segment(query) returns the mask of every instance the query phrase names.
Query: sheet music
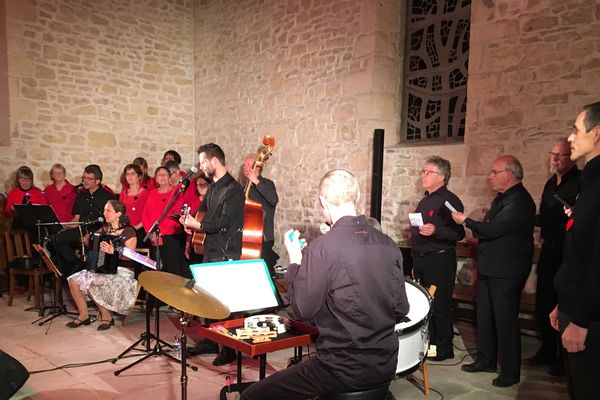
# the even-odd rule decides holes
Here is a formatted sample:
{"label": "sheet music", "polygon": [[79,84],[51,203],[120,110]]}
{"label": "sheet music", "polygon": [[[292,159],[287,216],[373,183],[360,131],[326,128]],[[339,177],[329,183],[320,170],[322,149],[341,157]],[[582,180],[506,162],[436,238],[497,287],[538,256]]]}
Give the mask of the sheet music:
{"label": "sheet music", "polygon": [[135,251],[128,248],[123,248],[121,252],[124,256],[145,266],[152,269],[156,270],[156,263],[155,261],[136,252]]}

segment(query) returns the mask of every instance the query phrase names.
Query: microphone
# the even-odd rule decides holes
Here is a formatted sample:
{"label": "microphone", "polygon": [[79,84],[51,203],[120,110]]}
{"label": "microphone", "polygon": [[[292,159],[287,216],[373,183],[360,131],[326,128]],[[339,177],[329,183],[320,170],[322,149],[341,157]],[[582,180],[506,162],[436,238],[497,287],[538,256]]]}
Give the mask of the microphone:
{"label": "microphone", "polygon": [[191,168],[186,174],[186,175],[180,178],[180,183],[182,183],[185,181],[190,179],[194,174],[198,172],[198,169],[195,167],[191,167]]}
{"label": "microphone", "polygon": [[99,217],[96,219],[85,222],[82,222],[81,225],[85,227],[98,223],[102,223],[104,222],[104,218],[103,217]]}

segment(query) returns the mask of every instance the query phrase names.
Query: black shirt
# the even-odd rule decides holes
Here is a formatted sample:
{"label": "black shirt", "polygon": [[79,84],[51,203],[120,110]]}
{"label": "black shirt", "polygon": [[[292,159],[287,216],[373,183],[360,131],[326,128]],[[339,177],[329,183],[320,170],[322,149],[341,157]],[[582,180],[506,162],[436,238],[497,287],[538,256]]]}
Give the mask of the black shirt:
{"label": "black shirt", "polygon": [[541,236],[545,242],[551,242],[552,245],[562,246],[565,234],[565,225],[568,218],[564,212],[563,205],[553,196],[557,194],[570,205],[574,205],[579,192],[580,182],[580,170],[575,166],[562,177],[560,185],[557,185],[557,177],[555,173],[545,184],[541,200],[540,207],[539,224],[541,228]]}
{"label": "black shirt", "polygon": [[464,212],[464,207],[459,198],[444,185],[437,190],[431,193],[426,192],[425,197],[421,199],[415,212],[421,213],[424,224],[430,223],[436,226],[435,233],[430,236],[426,236],[420,235],[418,227],[411,226],[411,231],[412,235],[411,244],[413,250],[419,253],[429,253],[441,250],[447,250],[455,248],[456,242],[463,239],[465,235],[464,227],[455,223],[451,216],[451,212],[444,204],[447,200],[458,212]]}
{"label": "black shirt", "polygon": [[242,186],[227,172],[223,177],[209,187],[204,200],[201,204],[199,210],[205,212],[202,222],[202,229],[206,233],[204,259],[206,261],[223,261],[229,259],[240,259],[242,247],[242,231],[244,223],[244,208],[245,198]]}
{"label": "black shirt", "polygon": [[490,209],[486,214],[482,223],[466,218],[465,225],[472,230],[473,234],[478,240],[477,250],[478,254],[477,265],[479,274],[498,278],[527,279],[532,266],[532,258],[534,249],[533,240],[533,232],[536,214],[536,206],[531,196],[520,182],[503,193],[499,193],[493,201]]}
{"label": "black shirt", "polygon": [[264,221],[263,236],[265,241],[274,241],[274,217],[276,206],[278,202],[278,196],[274,182],[269,179],[259,176],[259,183],[256,185],[250,183],[251,187],[249,193],[249,198],[254,201],[258,202],[262,205],[263,211],[263,223]]}
{"label": "black shirt", "polygon": [[393,379],[397,365],[398,339],[394,333],[395,325],[410,311],[406,294],[402,269],[402,255],[395,242],[391,238],[371,227],[364,216],[355,217],[347,216],[337,221],[328,233],[314,239],[304,251],[301,265],[291,264],[286,275],[290,303],[297,318],[314,324],[320,332],[316,340],[317,358],[331,368],[332,374],[351,387],[361,387]]}
{"label": "black shirt", "polygon": [[572,322],[581,327],[588,327],[591,321],[600,321],[600,291],[598,287],[600,281],[600,156],[596,156],[586,164],[581,174],[581,189],[570,220],[567,221],[563,262],[555,277],[554,281],[558,296],[559,310],[569,316]]}
{"label": "black shirt", "polygon": [[78,193],[73,205],[72,214],[80,216],[79,221],[82,222],[87,222],[97,220],[103,216],[104,207],[108,200],[114,200],[114,196],[100,185],[93,193],[86,189]]}

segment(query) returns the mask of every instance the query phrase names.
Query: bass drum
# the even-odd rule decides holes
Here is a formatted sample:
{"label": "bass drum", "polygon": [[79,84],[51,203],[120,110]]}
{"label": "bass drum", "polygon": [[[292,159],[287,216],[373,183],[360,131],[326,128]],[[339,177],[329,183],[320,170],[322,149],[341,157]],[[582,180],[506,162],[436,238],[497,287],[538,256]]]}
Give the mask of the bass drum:
{"label": "bass drum", "polygon": [[415,371],[426,356],[429,344],[428,323],[431,312],[431,306],[432,298],[425,288],[409,278],[405,278],[405,283],[406,292],[410,307],[408,315],[399,323],[395,325],[395,331],[399,341],[398,361],[396,371],[396,375],[400,377],[411,373]]}

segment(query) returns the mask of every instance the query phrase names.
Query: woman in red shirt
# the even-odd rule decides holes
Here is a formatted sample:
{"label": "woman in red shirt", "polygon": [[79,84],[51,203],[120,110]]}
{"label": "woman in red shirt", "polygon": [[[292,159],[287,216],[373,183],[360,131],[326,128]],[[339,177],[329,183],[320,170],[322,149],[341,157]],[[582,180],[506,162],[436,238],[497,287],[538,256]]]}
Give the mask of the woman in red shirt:
{"label": "woman in red shirt", "polygon": [[50,170],[50,176],[53,182],[53,183],[45,187],[43,193],[49,205],[51,205],[60,222],[67,222],[71,221],[73,217],[72,212],[73,204],[75,200],[77,193],[73,185],[66,180],[66,169],[61,163],[55,163]]}
{"label": "woman in red shirt", "polygon": [[[182,226],[178,221],[178,217],[173,218],[169,215],[176,214],[180,214],[183,203],[182,197],[179,197],[167,212],[166,216],[159,225],[160,233],[160,237],[157,237],[155,231],[150,237],[152,244],[151,252],[155,253],[155,247],[158,243],[163,270],[187,278],[192,277],[184,254],[185,248],[185,236]],[[142,215],[143,228],[148,232],[161,215],[168,204],[172,196],[176,196],[178,188],[172,188],[169,183],[169,179],[171,174],[167,167],[161,166],[156,169],[155,176],[158,187],[156,190],[149,191]],[[157,259],[154,253],[152,258]]]}
{"label": "woman in red shirt", "polygon": [[[7,217],[13,217],[11,229],[25,229],[21,221],[15,213],[14,205],[23,204],[48,204],[41,190],[34,186],[32,170],[26,166],[22,166],[17,170],[15,184],[16,187],[9,192],[4,211]],[[31,238],[33,242],[35,238]]]}
{"label": "woman in red shirt", "polygon": [[148,247],[142,240],[146,234],[142,220],[142,214],[147,198],[149,191],[141,186],[140,181],[143,175],[140,166],[133,164],[128,164],[123,171],[127,185],[124,185],[118,200],[125,204],[126,208],[126,213],[130,219],[130,223],[136,230],[138,247]]}

